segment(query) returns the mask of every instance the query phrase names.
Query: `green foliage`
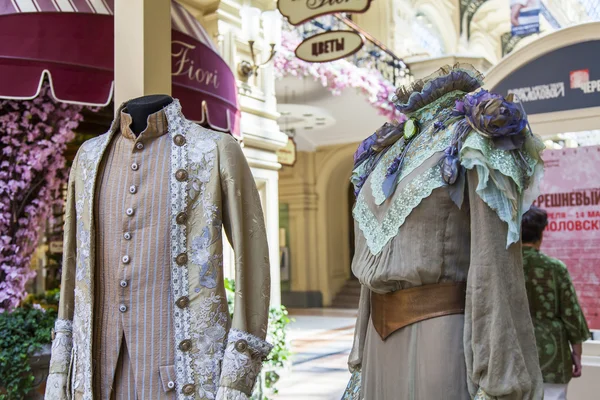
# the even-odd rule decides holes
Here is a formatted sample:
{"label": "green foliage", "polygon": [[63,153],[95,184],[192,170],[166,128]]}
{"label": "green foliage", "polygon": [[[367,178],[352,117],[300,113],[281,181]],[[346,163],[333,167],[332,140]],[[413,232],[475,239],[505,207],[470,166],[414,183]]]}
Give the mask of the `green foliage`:
{"label": "green foliage", "polygon": [[[0,313],[0,371],[0,400],[23,399],[32,388],[34,379],[29,362],[29,355],[42,348],[42,345],[51,343],[51,331],[58,312],[53,308],[45,309],[33,306],[30,299],[28,303],[17,308],[12,312]],[[54,302],[54,296],[51,292],[48,299],[45,295],[39,300]]]}
{"label": "green foliage", "polygon": [[[270,307],[269,316],[267,340],[274,347],[263,365],[265,370],[264,378],[264,382],[260,382],[256,385],[263,383],[265,389],[275,394],[278,392],[275,386],[280,377],[277,371],[284,367],[285,363],[291,355],[291,351],[287,339],[287,326],[292,320],[288,317],[288,312],[285,306]],[[230,314],[233,314],[234,297],[235,289],[235,282],[230,279],[225,279],[225,284]],[[256,394],[256,392],[251,399],[256,400],[270,400],[262,393]],[[261,388],[257,389],[262,392]]]}
{"label": "green foliage", "polygon": [[45,309],[52,309],[57,310],[60,297],[60,288],[56,288],[42,293],[36,294],[29,294],[23,301],[21,305],[24,306],[38,304]]}
{"label": "green foliage", "polygon": [[265,387],[274,393],[278,393],[275,384],[279,379],[279,375],[276,371],[284,367],[285,363],[291,355],[291,351],[287,339],[287,326],[291,321],[288,315],[288,310],[282,305],[278,307],[271,307],[269,313],[268,342],[274,346],[265,364],[268,370],[265,375]]}

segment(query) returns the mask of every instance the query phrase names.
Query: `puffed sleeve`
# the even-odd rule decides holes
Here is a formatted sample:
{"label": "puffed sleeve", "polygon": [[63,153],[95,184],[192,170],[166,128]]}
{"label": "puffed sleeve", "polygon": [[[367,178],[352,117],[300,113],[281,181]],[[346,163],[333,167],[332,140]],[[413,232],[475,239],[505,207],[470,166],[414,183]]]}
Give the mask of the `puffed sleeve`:
{"label": "puffed sleeve", "polygon": [[49,374],[47,381],[45,398],[51,400],[67,400],[67,390],[72,351],[72,322],[74,311],[74,299],[76,260],[76,207],[75,178],[77,174],[77,163],[78,157],[76,156],[71,168],[68,185],[68,191],[64,222],[63,257],[60,300],[59,304],[58,317],[53,330],[53,338]]}
{"label": "puffed sleeve", "polygon": [[221,179],[224,229],[235,252],[235,295],[232,327],[229,332],[223,362],[217,400],[244,400],[250,397],[264,360],[273,346],[265,341],[267,329],[270,294],[270,267],[265,223],[259,195],[253,176],[239,145],[233,138],[227,135],[222,140],[219,152],[219,171]]}
{"label": "puffed sleeve", "polygon": [[478,399],[523,400],[537,400],[543,397],[543,383],[538,358],[533,327],[529,311],[522,266],[521,247],[519,242],[505,246],[509,227],[483,199],[478,192],[481,187],[481,180],[476,169],[469,169],[467,173],[467,180],[471,219],[471,257],[467,283],[465,314],[464,345],[470,394]]}

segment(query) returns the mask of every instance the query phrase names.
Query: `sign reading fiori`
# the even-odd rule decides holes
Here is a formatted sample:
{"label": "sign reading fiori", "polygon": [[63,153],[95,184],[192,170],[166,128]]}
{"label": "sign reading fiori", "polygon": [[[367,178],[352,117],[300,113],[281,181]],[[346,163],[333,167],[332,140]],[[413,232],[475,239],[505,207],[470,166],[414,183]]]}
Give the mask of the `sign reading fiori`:
{"label": "sign reading fiori", "polygon": [[190,56],[197,46],[181,41],[174,40],[172,43],[172,65],[174,65],[172,76],[186,76],[191,81],[195,81],[203,86],[211,86],[215,89],[218,89],[220,84],[218,72],[217,70],[211,71],[206,70],[200,67],[195,66],[195,61]]}
{"label": "sign reading fiori", "polygon": [[338,31],[330,31],[313,36],[305,40],[297,47],[295,52],[297,57],[305,61],[314,63],[334,61],[351,55],[358,51],[363,45],[363,37],[359,34],[353,31],[340,30]]}
{"label": "sign reading fiori", "polygon": [[363,13],[369,9],[371,0],[278,0],[278,7],[281,14],[287,18],[290,24],[294,25],[298,25],[316,17],[328,14],[343,12]]}

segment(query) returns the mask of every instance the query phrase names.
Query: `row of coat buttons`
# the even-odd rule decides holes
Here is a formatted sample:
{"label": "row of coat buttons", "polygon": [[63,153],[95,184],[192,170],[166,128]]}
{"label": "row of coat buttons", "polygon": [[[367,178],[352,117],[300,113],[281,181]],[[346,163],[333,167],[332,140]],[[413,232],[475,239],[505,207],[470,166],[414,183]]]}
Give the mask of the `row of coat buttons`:
{"label": "row of coat buttons", "polygon": [[[188,171],[181,169],[175,172],[175,178],[180,182],[188,181]],[[189,298],[186,296],[182,296],[175,302],[177,307],[181,309],[188,307],[190,302]],[[184,340],[179,343],[179,349],[184,352],[190,351],[192,347],[192,342],[189,338]],[[188,261],[188,257],[186,253],[177,254],[175,261],[180,266],[185,266]],[[195,384],[185,384],[182,389],[182,393],[187,396],[192,395],[195,391]],[[186,212],[180,212],[176,217],[176,223],[180,225],[186,224],[188,217]],[[176,135],[173,140],[177,146],[183,146],[186,142],[185,138],[181,135]],[[169,382],[167,387],[173,388],[175,383]]]}
{"label": "row of coat buttons", "polygon": [[[181,169],[175,173],[175,178],[180,182],[188,181],[188,171]],[[176,302],[177,307],[181,309],[188,307],[190,302],[189,298],[186,296],[181,296]],[[191,350],[192,346],[192,340],[186,339],[180,342],[179,347],[180,350],[186,352]],[[194,394],[195,390],[195,384],[187,384],[182,387],[182,393],[187,396]],[[186,253],[181,253],[176,258],[176,263],[180,266],[186,265],[188,261],[188,257]],[[188,216],[185,212],[181,212],[176,217],[177,224],[184,225],[187,221]],[[185,136],[177,135],[172,139],[177,146],[183,146],[186,142]],[[170,389],[174,388],[175,383],[171,381],[167,383]]]}
{"label": "row of coat buttons", "polygon": [[[119,306],[119,312],[123,313],[127,312],[128,308],[124,303]],[[129,193],[133,194],[137,193],[137,188],[134,184],[129,187]],[[130,207],[126,211],[126,215],[131,217],[135,214],[134,209]],[[122,260],[123,264],[128,264],[130,261],[130,257],[127,255],[123,255]],[[125,240],[131,240],[132,236],[129,232],[124,232],[123,236]],[[137,171],[140,165],[135,162],[131,164],[131,168],[133,171]],[[128,282],[125,280],[120,280],[120,286],[125,289],[128,285]],[[136,148],[141,151],[144,147],[144,144],[141,142],[136,143]]]}

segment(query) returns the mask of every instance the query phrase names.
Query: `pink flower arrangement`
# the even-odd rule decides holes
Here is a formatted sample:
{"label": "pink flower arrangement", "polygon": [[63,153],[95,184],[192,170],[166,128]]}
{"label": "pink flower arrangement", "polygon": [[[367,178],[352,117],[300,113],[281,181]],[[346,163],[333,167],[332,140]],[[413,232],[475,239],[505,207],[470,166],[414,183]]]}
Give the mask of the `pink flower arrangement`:
{"label": "pink flower arrangement", "polygon": [[344,89],[351,88],[357,89],[366,96],[369,103],[378,110],[380,114],[391,120],[404,121],[406,117],[396,109],[392,100],[395,94],[396,88],[382,76],[380,72],[374,69],[361,68],[343,59],[327,63],[311,63],[298,59],[293,51],[302,40],[298,34],[292,31],[283,31],[282,36],[282,43],[274,61],[275,71],[278,78],[289,76],[306,77],[318,81],[334,95],[340,95]]}
{"label": "pink flower arrangement", "polygon": [[36,275],[30,268],[31,257],[34,252],[53,205],[62,204],[61,188],[68,178],[68,172],[65,163],[64,153],[68,142],[74,138],[73,131],[82,119],[81,106],[58,103],[52,98],[49,86],[45,83],[39,95],[34,100],[22,101],[0,100],[0,299],[0,312],[13,309],[26,296],[25,284]]}

